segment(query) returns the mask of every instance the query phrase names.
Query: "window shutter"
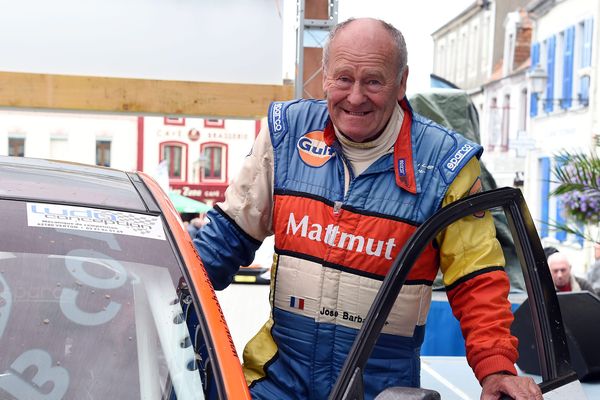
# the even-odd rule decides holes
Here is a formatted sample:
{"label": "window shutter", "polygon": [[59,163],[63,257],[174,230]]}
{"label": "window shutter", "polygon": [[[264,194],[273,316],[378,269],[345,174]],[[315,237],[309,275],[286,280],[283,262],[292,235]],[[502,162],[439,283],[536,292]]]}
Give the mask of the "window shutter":
{"label": "window shutter", "polygon": [[[581,67],[583,68],[591,66],[592,56],[593,22],[593,18],[590,18],[584,21],[583,34],[583,41],[581,61]],[[580,101],[582,105],[589,105],[589,96],[590,76],[582,76],[580,79]]]}
{"label": "window shutter", "polygon": [[[532,43],[531,52],[531,63],[530,70],[533,70],[539,64],[539,60],[540,46],[539,42]],[[538,113],[538,93],[530,93],[530,117],[535,117]]]}
{"label": "window shutter", "polygon": [[540,198],[541,202],[540,207],[540,234],[541,238],[548,237],[549,231],[548,223],[549,221],[549,208],[550,186],[550,159],[547,157],[543,157],[539,159],[540,174],[541,178],[540,187]]}
{"label": "window shutter", "polygon": [[546,99],[544,103],[544,112],[553,112],[554,85],[555,54],[556,40],[556,36],[551,36],[547,41],[547,73],[548,75],[546,91]]}
{"label": "window shutter", "polygon": [[[559,196],[556,200],[556,209],[555,220],[557,226],[565,225],[566,220],[564,214],[565,216],[565,208],[564,201]],[[557,229],[555,232],[555,238],[560,242],[564,242],[567,237],[567,232],[561,229]],[[562,167],[565,163],[565,159],[562,157],[555,157],[554,160],[556,167]]]}
{"label": "window shutter", "polygon": [[562,89],[562,94],[561,107],[565,109],[572,107],[573,65],[573,52],[574,46],[575,26],[571,26],[566,30],[564,35],[563,66]]}

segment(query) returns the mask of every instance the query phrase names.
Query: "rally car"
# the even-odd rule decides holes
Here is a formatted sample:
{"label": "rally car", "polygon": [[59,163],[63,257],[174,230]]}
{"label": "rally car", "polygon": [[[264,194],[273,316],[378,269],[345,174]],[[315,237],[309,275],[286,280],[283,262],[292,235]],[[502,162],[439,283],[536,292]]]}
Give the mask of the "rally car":
{"label": "rally car", "polygon": [[211,285],[178,214],[167,196],[149,176],[143,173],[130,173],[104,168],[34,159],[0,157],[0,398],[5,400],[58,399],[250,399],[237,354],[223,315]]}

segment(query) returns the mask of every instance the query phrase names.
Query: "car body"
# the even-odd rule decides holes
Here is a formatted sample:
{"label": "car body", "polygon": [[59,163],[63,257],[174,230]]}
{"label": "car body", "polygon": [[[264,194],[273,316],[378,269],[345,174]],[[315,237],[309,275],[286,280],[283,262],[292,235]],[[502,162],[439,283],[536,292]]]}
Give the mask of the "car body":
{"label": "car body", "polygon": [[69,399],[250,399],[237,354],[212,286],[177,212],[156,182],[145,173],[128,173],[106,168],[34,159],[0,157],[0,357],[0,398],[26,400],[38,398]]}

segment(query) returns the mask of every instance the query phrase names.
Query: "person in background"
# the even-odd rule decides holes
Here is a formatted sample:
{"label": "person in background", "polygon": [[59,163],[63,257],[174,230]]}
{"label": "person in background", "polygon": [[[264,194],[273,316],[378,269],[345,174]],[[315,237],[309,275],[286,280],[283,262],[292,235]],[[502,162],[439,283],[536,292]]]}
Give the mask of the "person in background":
{"label": "person in background", "polygon": [[557,292],[565,292],[588,291],[594,294],[595,292],[591,284],[583,278],[577,277],[571,272],[572,267],[566,255],[558,251],[549,255],[547,260],[554,284]]}
{"label": "person in background", "polygon": [[[225,201],[216,205],[208,214],[210,220],[193,241],[216,290],[227,288],[241,265],[248,265],[263,240],[274,233],[276,262],[270,297],[272,311],[269,320],[245,347],[243,368],[253,399],[325,399],[330,393],[344,361],[379,288],[395,257],[416,228],[443,206],[481,190],[480,165],[481,146],[413,112],[405,96],[408,74],[406,43],[399,30],[379,19],[349,19],[333,28],[323,52],[323,87],[327,101],[305,100],[272,103],[267,120],[235,181],[227,188]],[[466,339],[467,359],[482,387],[482,400],[495,400],[506,394],[517,400],[542,399],[541,391],[531,378],[516,376],[517,340],[509,331],[513,318],[508,300],[509,280],[503,268],[504,260],[489,211],[460,219],[438,235],[435,245],[428,246],[409,275],[364,370],[365,399],[372,399],[388,386],[420,386],[420,347],[423,341],[433,282],[440,268],[451,305]]]}
{"label": "person in background", "polygon": [[207,214],[203,213],[196,217],[191,219],[187,225],[186,228],[192,239],[194,239],[198,233],[206,223],[206,215]]}
{"label": "person in background", "polygon": [[594,245],[594,252],[595,262],[591,266],[589,270],[588,269],[587,279],[591,284],[597,294],[600,296],[600,242],[596,242]]}

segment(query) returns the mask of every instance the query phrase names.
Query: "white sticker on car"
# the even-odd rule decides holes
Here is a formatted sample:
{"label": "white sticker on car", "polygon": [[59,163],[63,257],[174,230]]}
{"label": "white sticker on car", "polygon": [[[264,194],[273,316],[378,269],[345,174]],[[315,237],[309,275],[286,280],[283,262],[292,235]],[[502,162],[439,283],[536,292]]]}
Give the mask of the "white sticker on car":
{"label": "white sticker on car", "polygon": [[134,213],[54,204],[32,203],[27,203],[27,210],[28,226],[61,229],[117,234],[165,240],[165,234],[160,217]]}

